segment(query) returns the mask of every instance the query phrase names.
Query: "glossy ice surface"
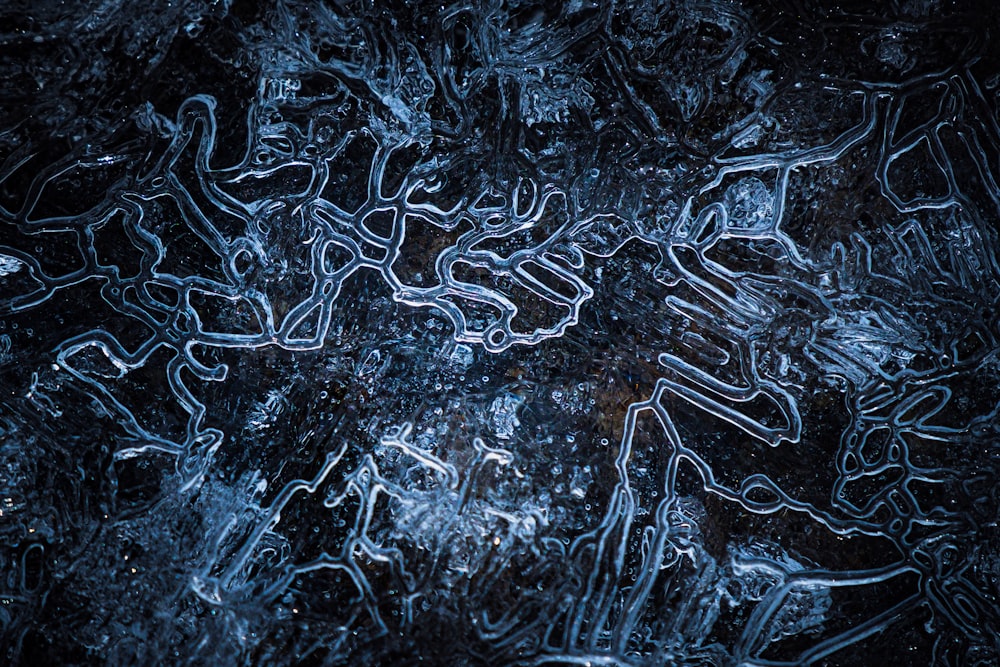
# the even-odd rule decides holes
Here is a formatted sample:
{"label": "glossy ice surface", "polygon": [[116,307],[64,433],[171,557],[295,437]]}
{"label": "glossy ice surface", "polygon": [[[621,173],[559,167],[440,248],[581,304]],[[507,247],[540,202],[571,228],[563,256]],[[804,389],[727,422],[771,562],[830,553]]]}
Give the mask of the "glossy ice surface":
{"label": "glossy ice surface", "polygon": [[438,3],[298,1],[7,3],[0,7],[0,623],[5,663],[28,665],[993,665],[1000,661],[1000,497],[997,477],[1000,448],[1000,245],[1000,24],[991,3],[632,1]]}

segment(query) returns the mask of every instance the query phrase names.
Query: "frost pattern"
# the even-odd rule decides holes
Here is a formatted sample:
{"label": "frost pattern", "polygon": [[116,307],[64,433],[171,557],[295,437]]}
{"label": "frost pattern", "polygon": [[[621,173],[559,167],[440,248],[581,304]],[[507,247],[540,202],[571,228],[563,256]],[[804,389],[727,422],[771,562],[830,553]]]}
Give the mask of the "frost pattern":
{"label": "frost pattern", "polygon": [[[187,90],[179,104],[136,105],[127,123],[44,165],[6,138],[0,240],[0,363],[8,389],[0,415],[0,498],[6,578],[0,617],[11,660],[27,660],[59,614],[78,595],[97,595],[90,622],[63,618],[79,651],[111,661],[241,664],[408,664],[421,654],[435,664],[803,665],[864,663],[886,641],[936,664],[989,664],[1000,655],[997,577],[998,303],[997,79],[984,52],[993,27],[908,3],[890,21],[920,30],[891,30],[881,19],[808,8],[795,17],[728,3],[594,3],[427,6],[378,10],[284,0],[250,18],[242,5],[201,12],[193,5],[159,20],[198,40],[240,24],[241,53],[256,78],[248,108],[222,110],[211,86]],[[75,510],[31,499],[44,484],[67,485]],[[79,479],[46,481],[63,462]],[[156,48],[141,34],[125,50]],[[96,12],[89,31],[115,20]]]}

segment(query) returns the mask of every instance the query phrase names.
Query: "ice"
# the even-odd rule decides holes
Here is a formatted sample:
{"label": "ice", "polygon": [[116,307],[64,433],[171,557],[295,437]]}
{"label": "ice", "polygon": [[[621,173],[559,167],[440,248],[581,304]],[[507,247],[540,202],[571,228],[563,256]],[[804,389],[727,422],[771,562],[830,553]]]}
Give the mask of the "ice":
{"label": "ice", "polygon": [[728,214],[728,226],[743,230],[758,230],[768,228],[773,222],[775,205],[773,192],[759,179],[755,177],[747,177],[741,179],[726,190],[723,201]]}
{"label": "ice", "polygon": [[1000,621],[995,596],[1000,367],[996,59],[999,14],[936,3],[842,3],[654,2],[362,3],[289,0],[260,2],[78,3],[7,3],[0,21],[0,557],[0,628],[3,664],[436,665],[639,665],[997,664]]}
{"label": "ice", "polygon": [[490,411],[493,430],[497,438],[504,440],[511,439],[521,424],[516,414],[523,403],[519,397],[511,394],[506,394],[495,399],[490,406]]}
{"label": "ice", "polygon": [[8,255],[0,254],[0,277],[10,275],[22,270],[23,262],[16,258]]}

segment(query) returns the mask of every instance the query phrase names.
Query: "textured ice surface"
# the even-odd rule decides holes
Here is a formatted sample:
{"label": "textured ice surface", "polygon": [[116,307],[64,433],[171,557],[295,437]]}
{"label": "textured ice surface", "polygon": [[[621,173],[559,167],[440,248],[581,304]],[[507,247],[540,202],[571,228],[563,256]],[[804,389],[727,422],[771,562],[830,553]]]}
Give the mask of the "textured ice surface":
{"label": "textured ice surface", "polygon": [[109,2],[9,2],[0,9],[0,663],[30,665],[992,665],[1000,661],[998,221],[1000,217],[1000,26],[990,3],[592,2],[373,3],[301,1]]}

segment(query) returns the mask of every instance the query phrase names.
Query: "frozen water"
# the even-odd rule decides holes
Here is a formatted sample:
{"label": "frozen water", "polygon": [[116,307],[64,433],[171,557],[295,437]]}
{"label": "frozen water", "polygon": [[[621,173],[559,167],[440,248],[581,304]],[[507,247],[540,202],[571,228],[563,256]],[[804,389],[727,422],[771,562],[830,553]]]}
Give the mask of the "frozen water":
{"label": "frozen water", "polygon": [[638,2],[365,3],[304,0],[107,2],[8,4],[0,14],[0,663],[16,665],[728,665],[995,664],[1000,660],[996,528],[1000,392],[998,229],[998,12],[931,2],[862,3]]}
{"label": "frozen water", "polygon": [[727,189],[723,197],[723,202],[728,214],[728,225],[742,230],[757,230],[766,228],[773,223],[775,205],[773,192],[759,179],[755,177],[745,177]]}

